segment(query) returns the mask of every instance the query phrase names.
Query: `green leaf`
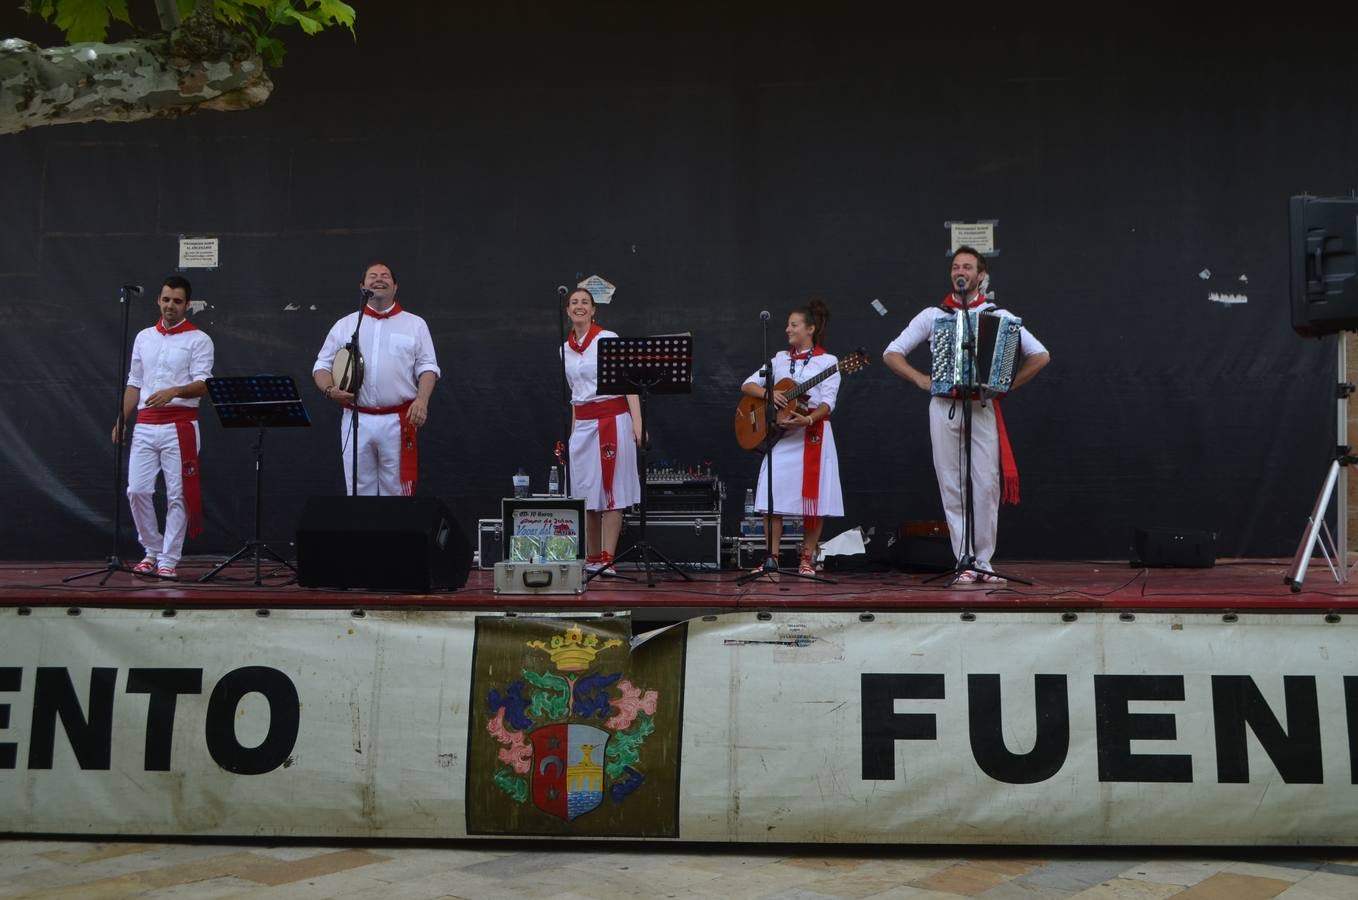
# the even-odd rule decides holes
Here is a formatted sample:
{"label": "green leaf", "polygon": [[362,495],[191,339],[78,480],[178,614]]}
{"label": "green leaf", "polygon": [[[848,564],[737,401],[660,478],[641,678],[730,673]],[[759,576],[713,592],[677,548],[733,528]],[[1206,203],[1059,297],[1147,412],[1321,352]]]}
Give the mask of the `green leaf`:
{"label": "green leaf", "polygon": [[267,65],[277,68],[282,67],[285,51],[285,47],[281,41],[264,35],[256,36],[255,43],[256,51],[263,57]]}
{"label": "green leaf", "polygon": [[106,37],[110,10],[106,0],[56,0],[56,14],[53,22],[64,34],[67,40],[72,43],[101,41]]}
{"label": "green leaf", "polygon": [[233,25],[245,26],[247,21],[247,12],[238,0],[216,0],[215,5],[216,18]]}
{"label": "green leaf", "polygon": [[353,35],[356,18],[356,12],[354,8],[341,0],[306,0],[308,6],[316,9],[327,23],[347,27]]}
{"label": "green leaf", "polygon": [[305,11],[288,8],[285,14],[287,18],[292,20],[308,35],[314,35],[325,29],[325,22],[316,18],[314,14]]}
{"label": "green leaf", "polygon": [[129,12],[127,0],[107,0],[107,4],[110,15],[113,19],[131,25],[132,23]]}
{"label": "green leaf", "polygon": [[276,24],[286,24],[289,20],[289,14],[292,10],[291,0],[274,0],[268,6],[266,13],[269,20]]}

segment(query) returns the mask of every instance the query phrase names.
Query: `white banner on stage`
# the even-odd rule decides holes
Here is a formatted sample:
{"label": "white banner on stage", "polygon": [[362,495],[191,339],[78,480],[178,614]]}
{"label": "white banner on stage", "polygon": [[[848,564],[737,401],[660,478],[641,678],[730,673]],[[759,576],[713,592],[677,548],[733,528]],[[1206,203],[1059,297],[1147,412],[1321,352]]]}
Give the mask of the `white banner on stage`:
{"label": "white banner on stage", "polygon": [[437,837],[550,836],[718,841],[1207,844],[1348,844],[1358,840],[1358,656],[1350,625],[1314,614],[1222,616],[1139,612],[1131,622],[1107,612],[1064,621],[1060,612],[875,614],[739,613],[688,622],[632,647],[627,619],[609,616],[513,616],[472,612],[296,610],[185,610],[170,618],[151,610],[39,608],[9,619],[0,639],[0,831],[107,834]]}

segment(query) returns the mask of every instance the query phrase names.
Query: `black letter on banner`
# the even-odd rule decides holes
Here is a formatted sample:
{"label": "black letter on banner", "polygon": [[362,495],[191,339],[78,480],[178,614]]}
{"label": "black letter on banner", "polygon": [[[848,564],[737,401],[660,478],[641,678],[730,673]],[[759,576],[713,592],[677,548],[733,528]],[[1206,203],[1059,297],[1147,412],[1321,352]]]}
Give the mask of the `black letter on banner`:
{"label": "black letter on banner", "polygon": [[1061,674],[1034,674],[1036,718],[1036,739],[1033,749],[1025,754],[1014,754],[1007,749],[1002,732],[1001,683],[999,674],[973,674],[968,676],[969,727],[972,752],[979,767],[989,776],[999,781],[1014,784],[1031,784],[1049,779],[1063,766],[1069,747],[1070,730],[1066,676]]}
{"label": "black letter on banner", "polygon": [[88,770],[106,770],[110,768],[113,697],[117,670],[113,668],[93,668],[90,674],[89,715],[86,719],[67,669],[62,667],[38,667],[36,674],[31,724],[28,765],[30,769],[52,769],[57,715],[59,716],[79,766]]}
{"label": "black letter on banner", "polygon": [[1133,740],[1171,740],[1177,737],[1174,714],[1131,714],[1127,709],[1129,702],[1138,700],[1181,701],[1185,698],[1183,676],[1095,675],[1095,695],[1099,781],[1104,782],[1192,782],[1192,761],[1190,756],[1174,754],[1131,754],[1128,744]]}
{"label": "black letter on banner", "polygon": [[202,669],[169,669],[130,669],[126,691],[130,693],[142,693],[149,694],[144,756],[144,770],[149,771],[170,771],[171,765],[173,730],[178,694],[201,694]]}
{"label": "black letter on banner", "polygon": [[[295,686],[286,674],[269,667],[253,666],[240,668],[226,674],[215,686],[210,696],[206,721],[206,743],[213,760],[224,769],[236,774],[257,775],[274,770],[286,760],[294,747],[299,730],[300,716],[299,699]],[[270,717],[268,731],[263,741],[255,748],[244,748],[237,739],[235,729],[235,714],[241,699],[253,692],[261,693],[269,703]]]}
{"label": "black letter on banner", "polygon": [[1288,731],[1284,731],[1252,678],[1248,676],[1212,676],[1212,683],[1218,776],[1219,783],[1249,783],[1249,774],[1246,726],[1250,727],[1285,783],[1318,784],[1324,782],[1317,694],[1314,676],[1283,676]]}
{"label": "black letter on banner", "polygon": [[944,676],[940,674],[913,675],[909,674],[865,674],[861,676],[862,753],[862,780],[895,780],[895,740],[935,740],[937,735],[935,715],[930,713],[895,713],[894,699],[944,699]]}
{"label": "black letter on banner", "polygon": [[1358,676],[1345,676],[1343,680],[1344,685],[1350,765],[1350,773],[1351,783],[1358,784]]}
{"label": "black letter on banner", "polygon": [[[21,689],[22,681],[22,669],[17,667],[2,667],[0,671],[0,692],[16,692]],[[13,742],[0,742],[0,769],[12,769],[16,767],[17,745]],[[8,729],[10,724],[10,704],[0,704],[0,730]]]}

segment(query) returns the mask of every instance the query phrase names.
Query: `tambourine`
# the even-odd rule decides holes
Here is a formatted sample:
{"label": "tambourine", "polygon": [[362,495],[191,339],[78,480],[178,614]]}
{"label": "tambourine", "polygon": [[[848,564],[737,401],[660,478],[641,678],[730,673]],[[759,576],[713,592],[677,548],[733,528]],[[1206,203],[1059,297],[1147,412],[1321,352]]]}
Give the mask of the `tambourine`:
{"label": "tambourine", "polygon": [[357,396],[363,382],[364,372],[364,363],[361,351],[346,345],[337,351],[332,367],[332,377],[336,387],[340,390]]}

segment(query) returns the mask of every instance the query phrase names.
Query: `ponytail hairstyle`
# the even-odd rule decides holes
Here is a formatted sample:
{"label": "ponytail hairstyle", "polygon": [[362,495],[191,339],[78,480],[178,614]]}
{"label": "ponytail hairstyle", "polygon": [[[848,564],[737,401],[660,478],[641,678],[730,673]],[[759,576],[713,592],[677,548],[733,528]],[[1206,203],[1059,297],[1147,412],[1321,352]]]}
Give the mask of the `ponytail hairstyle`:
{"label": "ponytail hairstyle", "polygon": [[793,312],[801,315],[804,321],[814,327],[813,346],[824,346],[824,339],[828,326],[830,316],[827,305],[818,297],[813,297],[809,302],[802,306],[794,309]]}

